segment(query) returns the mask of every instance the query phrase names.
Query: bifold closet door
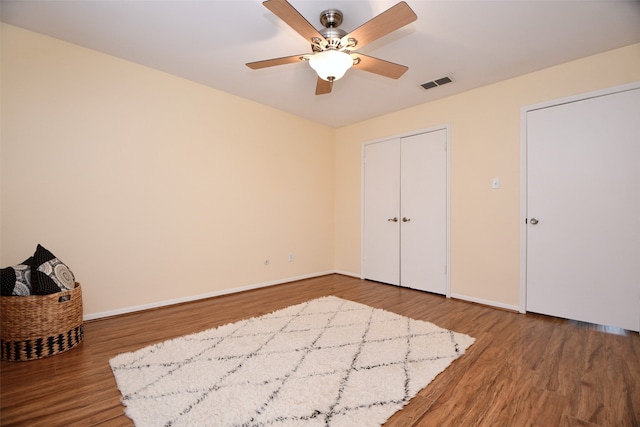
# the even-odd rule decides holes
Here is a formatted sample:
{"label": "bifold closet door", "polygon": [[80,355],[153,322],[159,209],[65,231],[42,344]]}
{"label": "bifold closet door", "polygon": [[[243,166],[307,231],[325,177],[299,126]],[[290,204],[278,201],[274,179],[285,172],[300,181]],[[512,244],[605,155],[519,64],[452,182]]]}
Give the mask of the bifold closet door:
{"label": "bifold closet door", "polygon": [[446,144],[447,138],[446,129],[364,145],[363,157],[364,179],[363,204],[363,278],[442,294],[446,293],[447,215]]}

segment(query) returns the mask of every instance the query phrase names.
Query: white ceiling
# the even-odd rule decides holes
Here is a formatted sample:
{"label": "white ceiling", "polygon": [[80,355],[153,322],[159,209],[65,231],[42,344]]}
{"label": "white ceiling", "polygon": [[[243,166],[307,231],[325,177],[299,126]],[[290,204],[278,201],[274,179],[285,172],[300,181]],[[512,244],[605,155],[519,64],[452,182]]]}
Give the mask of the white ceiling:
{"label": "white ceiling", "polygon": [[[314,96],[316,75],[305,62],[251,71],[244,63],[260,60],[311,52],[308,42],[261,5],[261,0],[77,0],[71,1],[1,0],[1,18],[4,22],[122,58],[163,71],[335,127],[349,124],[600,52],[640,42],[640,1],[608,0],[517,0],[499,1],[477,0],[406,0],[418,16],[417,21],[364,47],[361,53],[409,66],[409,71],[397,81],[354,69],[335,83],[331,94]],[[398,0],[288,0],[311,23],[320,29],[319,16],[324,9],[337,8],[344,13],[344,21],[340,28],[349,32],[395,4]],[[454,83],[426,91],[419,84],[449,75]]]}

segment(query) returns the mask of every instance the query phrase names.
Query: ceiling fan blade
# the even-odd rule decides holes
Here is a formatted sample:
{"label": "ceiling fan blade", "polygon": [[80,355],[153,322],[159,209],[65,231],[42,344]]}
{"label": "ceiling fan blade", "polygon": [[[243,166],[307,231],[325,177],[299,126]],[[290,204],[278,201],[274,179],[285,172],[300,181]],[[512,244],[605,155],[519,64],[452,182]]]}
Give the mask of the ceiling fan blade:
{"label": "ceiling fan blade", "polygon": [[408,69],[408,67],[398,64],[362,54],[358,53],[353,53],[352,57],[361,59],[358,63],[353,65],[354,68],[365,71],[377,74],[394,79],[399,79]]}
{"label": "ceiling fan blade", "polygon": [[307,40],[307,41],[312,42],[315,37],[320,41],[325,40],[315,27],[308,22],[287,0],[268,0],[263,2],[263,5]]}
{"label": "ceiling fan blade", "polygon": [[409,6],[406,2],[402,1],[384,12],[383,12],[345,36],[341,39],[345,42],[351,38],[357,40],[357,44],[355,48],[360,48],[416,20],[417,16],[413,10]]}
{"label": "ceiling fan blade", "polygon": [[322,79],[318,76],[315,94],[318,95],[327,94],[331,92],[333,83]]}
{"label": "ceiling fan blade", "polygon": [[249,63],[245,64],[250,68],[255,70],[258,69],[287,64],[299,62],[303,61],[304,54],[300,54],[302,55],[297,55],[272,59],[259,61]]}

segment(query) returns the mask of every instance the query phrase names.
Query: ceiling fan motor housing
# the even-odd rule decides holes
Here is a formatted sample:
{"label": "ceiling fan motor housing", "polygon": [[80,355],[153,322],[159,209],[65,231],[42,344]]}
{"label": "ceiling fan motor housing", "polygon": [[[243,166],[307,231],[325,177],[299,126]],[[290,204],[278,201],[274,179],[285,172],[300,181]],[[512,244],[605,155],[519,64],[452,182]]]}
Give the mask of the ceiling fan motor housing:
{"label": "ceiling fan motor housing", "polygon": [[344,30],[336,28],[324,28],[319,30],[320,34],[325,38],[326,42],[326,48],[331,49],[340,49],[345,46],[341,46],[341,42],[343,37],[347,34]]}

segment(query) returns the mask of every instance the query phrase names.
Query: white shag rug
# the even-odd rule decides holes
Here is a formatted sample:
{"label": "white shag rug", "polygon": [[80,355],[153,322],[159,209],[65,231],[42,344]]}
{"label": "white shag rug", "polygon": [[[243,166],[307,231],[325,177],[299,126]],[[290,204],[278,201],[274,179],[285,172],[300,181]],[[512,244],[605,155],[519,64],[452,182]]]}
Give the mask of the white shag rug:
{"label": "white shag rug", "polygon": [[474,343],[474,338],[424,322],[335,297],[330,296],[313,300],[264,315],[153,345],[114,357],[110,361],[128,416],[139,426],[306,426],[380,426]]}

